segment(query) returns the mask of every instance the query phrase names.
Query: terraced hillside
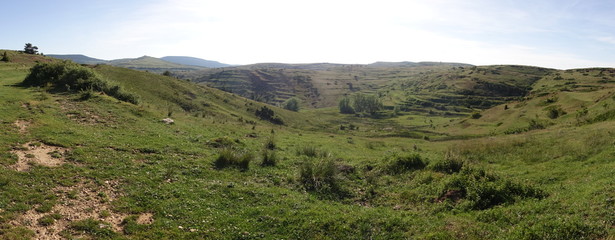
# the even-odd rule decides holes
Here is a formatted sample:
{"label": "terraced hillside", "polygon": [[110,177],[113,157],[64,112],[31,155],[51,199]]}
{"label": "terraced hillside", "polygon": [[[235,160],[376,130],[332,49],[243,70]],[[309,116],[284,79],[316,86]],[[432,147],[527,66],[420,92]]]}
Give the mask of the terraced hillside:
{"label": "terraced hillside", "polygon": [[488,66],[480,67],[458,64],[411,64],[377,63],[370,65],[310,64],[302,65],[263,64],[242,67],[202,70],[182,77],[192,77],[193,81],[240,95],[251,99],[276,105],[293,96],[299,96],[308,106],[318,108],[336,106],[338,101],[342,96],[357,92],[378,94],[390,106],[399,105],[404,111],[434,111],[451,113],[468,112],[475,108],[484,109],[508,101],[526,96],[531,91],[533,83],[556,70],[523,66]]}

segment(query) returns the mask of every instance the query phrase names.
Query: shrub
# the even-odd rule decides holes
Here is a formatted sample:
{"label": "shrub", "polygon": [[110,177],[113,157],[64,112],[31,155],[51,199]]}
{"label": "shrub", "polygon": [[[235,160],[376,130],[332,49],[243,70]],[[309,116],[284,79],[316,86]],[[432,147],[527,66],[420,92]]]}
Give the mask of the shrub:
{"label": "shrub", "polygon": [[1,58],[0,61],[9,62],[11,61],[9,56],[8,55],[6,51],[5,51],[2,56],[2,60]]}
{"label": "shrub", "polygon": [[287,99],[282,105],[283,108],[288,110],[297,112],[300,108],[300,103],[299,99],[295,97],[290,97],[292,98]]}
{"label": "shrub", "polygon": [[345,114],[354,114],[355,112],[351,104],[351,101],[349,97],[342,97],[344,98],[340,99],[338,106],[339,106],[340,113]]}
{"label": "shrub", "polygon": [[261,119],[262,120],[266,120],[270,122],[275,124],[282,125],[284,124],[283,120],[277,116],[275,116],[275,112],[271,109],[266,106],[264,106],[259,109],[255,111],[255,115]]}
{"label": "shrub", "polygon": [[397,174],[413,170],[423,169],[427,165],[423,160],[420,155],[415,153],[411,154],[402,155],[399,153],[393,153],[385,158],[386,168],[386,172]]}
{"label": "shrub", "polygon": [[119,100],[136,104],[139,102],[139,97],[135,94],[124,91],[120,86],[112,84],[108,81],[103,79],[91,69],[68,61],[62,61],[64,62],[38,63],[30,69],[30,74],[23,80],[22,85],[29,86],[38,86],[45,87],[49,86],[57,91],[70,91],[74,92],[85,91],[100,91]]}
{"label": "shrub", "polygon": [[474,119],[478,119],[482,117],[482,115],[478,112],[474,111],[476,112],[472,112],[471,114],[471,118]]}
{"label": "shrub", "polygon": [[219,152],[218,157],[214,160],[214,165],[217,169],[221,169],[229,167],[234,167],[244,171],[249,169],[249,163],[254,159],[254,155],[252,153],[246,152],[241,153],[228,148],[226,148]]}
{"label": "shrub", "polygon": [[526,185],[512,182],[508,180],[502,179],[495,175],[486,173],[484,170],[465,167],[462,171],[456,174],[445,183],[443,189],[440,193],[439,202],[449,199],[456,200],[450,197],[452,192],[456,193],[455,198],[466,200],[459,204],[460,208],[475,210],[481,210],[490,208],[498,205],[515,202],[519,198],[535,198],[540,199],[546,197],[545,193],[539,189]]}
{"label": "shrub", "polygon": [[276,146],[274,135],[271,135],[271,136],[267,138],[264,146],[265,148],[271,150],[275,150]]}
{"label": "shrub", "polygon": [[262,161],[261,166],[274,166],[276,165],[278,160],[277,157],[276,152],[271,150],[265,149],[262,153]]}
{"label": "shrub", "polygon": [[551,106],[546,109],[547,111],[547,116],[552,119],[555,119],[561,116],[566,114],[566,112],[559,106]]}

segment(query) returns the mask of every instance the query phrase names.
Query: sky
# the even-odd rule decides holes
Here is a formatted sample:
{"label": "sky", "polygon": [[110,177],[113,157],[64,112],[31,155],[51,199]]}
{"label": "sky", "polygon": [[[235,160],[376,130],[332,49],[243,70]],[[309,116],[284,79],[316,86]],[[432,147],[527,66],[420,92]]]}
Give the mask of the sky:
{"label": "sky", "polygon": [[366,64],[378,61],[413,61],[459,62],[480,65],[511,64],[538,66],[561,69],[592,67],[615,67],[615,2],[610,0],[376,0],[369,1],[357,0],[153,0],[33,0],[29,1],[1,0],[0,5],[3,20],[0,24],[0,49],[23,49],[24,43],[34,43],[43,54],[81,54],[102,59],[134,58],[146,55],[155,57],[172,56],[190,56],[232,64],[247,64],[267,62],[296,63],[311,63],[322,62],[356,64]]}

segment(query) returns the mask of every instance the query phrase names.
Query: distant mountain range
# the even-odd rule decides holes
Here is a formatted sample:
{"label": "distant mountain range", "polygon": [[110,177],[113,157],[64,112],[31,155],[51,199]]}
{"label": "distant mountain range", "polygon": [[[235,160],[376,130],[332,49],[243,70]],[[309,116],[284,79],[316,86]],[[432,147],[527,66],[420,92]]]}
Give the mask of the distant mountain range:
{"label": "distant mountain range", "polygon": [[71,60],[77,63],[84,64],[105,64],[122,67],[140,70],[156,72],[173,71],[175,72],[180,71],[185,71],[200,70],[206,68],[215,68],[231,66],[231,65],[209,60],[192,57],[180,56],[169,56],[161,58],[158,58],[147,56],[136,58],[131,58],[111,60],[105,60],[94,58],[79,54],[70,54],[66,55],[54,54],[49,54],[46,56],[62,59]]}
{"label": "distant mountain range", "polygon": [[192,57],[184,56],[166,56],[159,59],[170,62],[179,64],[197,66],[211,68],[228,67],[233,65],[222,63],[215,61]]}

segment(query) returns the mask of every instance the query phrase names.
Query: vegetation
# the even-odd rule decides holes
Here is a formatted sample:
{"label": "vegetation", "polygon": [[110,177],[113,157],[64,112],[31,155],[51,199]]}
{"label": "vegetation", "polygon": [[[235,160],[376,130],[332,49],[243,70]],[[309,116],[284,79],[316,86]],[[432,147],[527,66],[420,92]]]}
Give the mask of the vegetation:
{"label": "vegetation", "polygon": [[64,62],[41,63],[36,64],[30,71],[30,73],[21,84],[28,86],[35,86],[51,88],[57,91],[99,91],[114,97],[120,100],[136,104],[139,102],[139,98],[135,94],[124,91],[119,85],[115,85],[104,79],[89,68],[78,65],[71,62],[63,61]]}
{"label": "vegetation", "polygon": [[6,51],[5,51],[2,56],[2,60],[1,58],[0,61],[6,62],[10,62],[10,58],[7,53]]}
{"label": "vegetation", "polygon": [[38,47],[33,45],[34,44],[28,43],[26,43],[24,48],[24,52],[27,54],[37,54],[38,52]]}
{"label": "vegetation", "polygon": [[347,114],[353,114],[355,113],[354,109],[351,104],[351,101],[349,97],[343,97],[339,102],[339,109],[340,113]]}
{"label": "vegetation", "polygon": [[291,97],[282,104],[282,108],[287,109],[285,110],[295,111],[295,112],[299,111],[300,107],[300,103],[299,99],[295,97]]}
{"label": "vegetation", "polygon": [[[294,84],[319,84],[322,101],[329,101],[327,107],[307,96],[300,112],[289,111],[234,94],[167,76],[105,65],[83,66],[15,51],[7,51],[12,61],[0,63],[0,150],[0,239],[39,239],[44,237],[74,239],[392,239],[611,239],[615,234],[615,196],[613,150],[615,70],[605,68],[554,70],[517,66],[420,66],[416,67],[334,66],[312,69],[245,71],[256,74],[254,79],[284,75]],[[355,92],[376,96],[384,106],[371,118],[340,113],[336,105],[345,92],[351,101]],[[128,104],[90,86],[98,85],[91,79],[102,79],[139,97],[139,105]],[[551,107],[568,113],[549,117]],[[477,109],[482,117],[474,119],[470,114]],[[160,121],[172,116],[175,125]],[[283,126],[270,121],[275,118],[284,120]],[[298,86],[297,95],[305,90]]]}

